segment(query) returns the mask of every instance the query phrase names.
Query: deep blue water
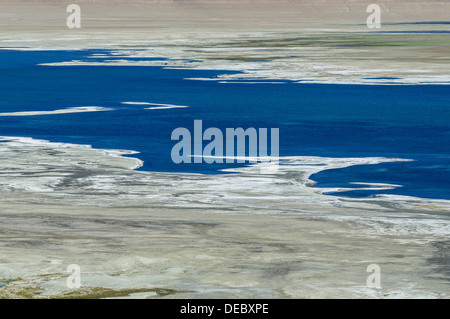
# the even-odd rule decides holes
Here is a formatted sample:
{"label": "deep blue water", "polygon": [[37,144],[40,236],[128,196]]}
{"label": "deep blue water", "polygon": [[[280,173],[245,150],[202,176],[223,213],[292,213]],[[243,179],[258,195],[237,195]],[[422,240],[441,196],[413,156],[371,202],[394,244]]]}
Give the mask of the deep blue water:
{"label": "deep blue water", "polygon": [[427,34],[431,34],[438,33],[436,34],[445,33],[450,33],[450,31],[448,30],[414,30],[412,31],[374,31],[372,32],[379,33],[412,33]]}
{"label": "deep blue water", "polygon": [[398,25],[443,25],[450,24],[450,21],[420,21],[416,22],[405,22],[389,23],[387,24]]}
{"label": "deep blue water", "polygon": [[[94,54],[109,54],[107,50],[67,51],[20,51],[0,50],[0,112],[38,111],[80,106],[98,106],[114,108],[114,111],[40,116],[0,117],[0,135],[33,137],[58,142],[89,144],[96,148],[137,150],[142,153],[135,156],[145,161],[142,170],[152,171],[218,173],[219,169],[233,166],[238,164],[173,164],[170,151],[176,142],[171,140],[171,132],[178,127],[185,127],[193,131],[193,119],[202,119],[204,129],[215,126],[225,132],[226,128],[280,128],[280,156],[364,157],[369,156],[394,157],[412,159],[416,161],[356,166],[343,169],[325,171],[312,176],[319,186],[349,186],[348,182],[378,182],[404,185],[394,190],[377,192],[433,198],[450,199],[450,85],[341,85],[294,83],[287,81],[277,84],[258,82],[251,85],[242,80],[231,83],[185,80],[189,78],[215,77],[231,71],[212,71],[129,66],[38,66],[39,63],[58,62],[74,60],[103,61],[102,57],[86,58]],[[145,110],[146,105],[126,105],[120,103],[128,101],[186,105],[191,107],[165,110]],[[371,196],[370,190],[346,194],[350,196]]]}

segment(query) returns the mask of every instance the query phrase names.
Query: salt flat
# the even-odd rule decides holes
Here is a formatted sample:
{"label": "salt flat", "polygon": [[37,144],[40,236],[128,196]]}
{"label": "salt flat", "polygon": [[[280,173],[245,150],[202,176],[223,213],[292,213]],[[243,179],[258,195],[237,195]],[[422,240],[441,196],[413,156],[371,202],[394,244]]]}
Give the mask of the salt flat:
{"label": "salt flat", "polygon": [[[285,79],[313,83],[341,83],[388,84],[449,83],[449,49],[448,33],[434,32],[449,32],[449,24],[416,24],[420,22],[447,21],[450,4],[448,1],[385,1],[382,5],[382,24],[380,29],[369,29],[366,24],[368,1],[299,1],[292,3],[282,1],[274,5],[267,1],[258,1],[253,6],[250,2],[216,1],[160,4],[150,1],[138,1],[139,5],[119,4],[111,5],[82,3],[82,28],[69,30],[66,26],[66,6],[70,1],[53,4],[42,1],[25,4],[1,4],[3,15],[1,21],[0,46],[39,49],[81,49],[92,48],[121,49],[124,60],[109,62],[116,65],[150,65],[243,71],[244,75],[230,75],[223,80],[240,78],[249,79]],[[169,57],[170,61],[129,61],[126,57]],[[80,61],[68,61],[63,64],[79,65]]]}
{"label": "salt flat", "polygon": [[[133,296],[143,298],[181,297],[204,298],[396,298],[406,297],[449,298],[449,264],[449,201],[385,195],[367,199],[353,199],[322,194],[332,190],[312,188],[311,174],[324,169],[409,159],[296,157],[283,158],[276,174],[261,174],[258,165],[239,169],[234,174],[214,175],[161,173],[136,171],[142,164],[137,153],[131,150],[98,150],[86,145],[56,143],[28,138],[3,137],[0,146],[0,298],[41,298]],[[241,70],[243,74],[223,76],[220,80],[284,79],[307,82],[385,84],[449,83],[449,41],[446,33],[375,33],[366,28],[366,2],[298,3],[296,7],[263,5],[240,7],[227,3],[211,7],[206,4],[157,6],[151,3],[144,5],[82,5],[83,23],[80,30],[66,29],[66,4],[28,3],[2,3],[0,7],[0,46],[32,50],[81,49],[94,48],[119,49],[123,60],[109,62],[116,65],[132,65],[131,57],[165,57],[169,61],[141,61],[136,64],[207,69]],[[422,2],[385,1],[383,5],[383,31],[445,30],[445,26],[405,24],[398,25],[393,22],[444,21],[449,11],[448,1]],[[366,287],[367,267],[371,264],[381,265],[382,289],[377,290]],[[82,288],[73,291],[66,286],[69,264],[79,264],[82,272]],[[397,187],[393,185],[369,185],[365,187]],[[77,60],[65,64],[80,65]]]}
{"label": "salt flat", "polygon": [[[75,145],[24,139],[5,140],[0,146],[2,187],[0,225],[2,235],[0,269],[5,286],[0,292],[2,297],[24,297],[53,298],[93,296],[106,297],[110,294],[146,292],[135,297],[179,297],[342,298],[448,297],[446,258],[449,232],[448,215],[450,208],[448,201],[388,196],[370,199],[353,199],[322,195],[320,189],[310,188],[309,174],[322,169],[397,160],[377,158],[337,159],[314,157],[283,158],[276,174],[261,174],[257,166],[241,168],[239,174],[206,176],[199,174],[176,174],[133,171],[140,164],[137,159],[119,156],[130,152],[114,152]],[[383,271],[383,290],[376,290],[365,287],[366,267],[373,263],[380,264]],[[81,267],[83,288],[73,291],[66,287],[66,266],[77,263]],[[167,292],[162,295],[154,293],[155,289]]]}

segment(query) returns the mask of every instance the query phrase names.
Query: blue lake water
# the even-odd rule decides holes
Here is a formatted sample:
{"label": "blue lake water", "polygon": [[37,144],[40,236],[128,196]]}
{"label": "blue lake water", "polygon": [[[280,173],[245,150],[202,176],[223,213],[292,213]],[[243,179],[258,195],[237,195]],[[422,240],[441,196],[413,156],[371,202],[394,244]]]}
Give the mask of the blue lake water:
{"label": "blue lake water", "polygon": [[[61,51],[22,51],[0,50],[0,112],[41,111],[81,106],[101,106],[115,109],[111,111],[38,116],[0,117],[0,135],[32,137],[52,141],[91,145],[96,148],[137,150],[145,165],[140,169],[150,171],[218,173],[220,169],[232,167],[238,164],[173,164],[170,151],[176,142],[171,140],[171,132],[178,127],[185,127],[193,131],[194,119],[203,120],[203,128],[216,127],[225,132],[225,128],[280,128],[280,156],[294,156],[357,157],[375,156],[411,159],[416,161],[355,166],[343,169],[322,171],[311,178],[318,182],[317,187],[348,187],[350,182],[388,183],[399,184],[404,187],[378,193],[409,195],[420,197],[450,199],[450,85],[351,85],[295,83],[282,80],[280,84],[263,81],[220,83],[216,81],[193,81],[186,78],[213,78],[221,74],[229,74],[234,72],[220,70],[212,71],[136,66],[38,66],[43,63],[77,60],[100,62],[119,58],[113,56],[92,58],[93,54],[110,54],[107,50]],[[146,105],[121,104],[129,101],[185,105],[190,108],[145,110]],[[371,196],[374,192],[361,190],[344,194],[350,196]]]}

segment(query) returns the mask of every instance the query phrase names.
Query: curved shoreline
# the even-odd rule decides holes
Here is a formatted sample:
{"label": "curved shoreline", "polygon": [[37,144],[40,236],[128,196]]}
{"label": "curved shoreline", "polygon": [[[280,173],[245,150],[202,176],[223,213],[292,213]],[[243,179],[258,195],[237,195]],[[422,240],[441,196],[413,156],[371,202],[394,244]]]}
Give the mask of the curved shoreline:
{"label": "curved shoreline", "polygon": [[[32,166],[24,162],[48,162],[52,156],[50,150],[67,150],[63,157],[59,156],[51,160],[58,169],[69,171],[76,169],[103,169],[124,170],[119,174],[127,175],[131,173],[136,174],[136,178],[146,174],[150,176],[161,175],[164,179],[173,176],[190,178],[195,175],[198,180],[204,179],[205,183],[213,182],[215,175],[219,180],[223,178],[233,180],[233,176],[228,174],[204,175],[179,172],[175,173],[144,171],[134,171],[143,166],[143,161],[134,157],[126,157],[122,155],[130,155],[139,154],[139,151],[106,149],[96,149],[89,145],[54,142],[26,137],[10,137],[2,136],[0,140],[0,148],[7,146],[12,155],[15,149],[28,149],[33,150],[32,158],[24,158],[23,168],[20,159],[17,158],[9,162],[16,170],[20,169],[23,173],[17,176],[17,180],[12,179],[9,183],[15,185],[12,189],[21,185],[26,189],[37,189],[44,188],[45,180],[33,179],[33,188],[26,187],[27,177],[30,173],[24,173],[30,171],[37,176],[45,173],[46,167]],[[284,180],[284,176],[295,174],[298,178],[287,178],[306,190],[320,195],[323,199],[331,197],[341,198],[335,195],[327,196],[322,194],[329,192],[343,192],[362,188],[314,188],[315,183],[310,176],[325,170],[338,169],[356,165],[374,165],[382,163],[413,161],[409,159],[375,157],[353,158],[331,158],[312,156],[284,156],[279,159],[276,172],[263,171],[265,163],[250,164],[244,167],[228,168],[220,171],[239,173],[235,179],[236,185],[244,183],[246,179],[250,180],[256,176],[263,180],[270,182],[271,177]],[[443,199],[435,199],[396,195],[379,194],[373,198],[351,198],[355,201],[373,201],[390,200],[407,205],[408,201],[416,203],[421,202],[425,204],[450,206],[450,201]],[[361,183],[355,182],[355,184],[366,184],[365,189],[391,189],[402,185],[372,183]],[[101,184],[106,183],[97,178],[93,178],[90,182],[92,187],[100,191],[104,191],[113,187],[112,185],[103,190]],[[8,163],[3,161],[3,176],[8,175]],[[121,180],[120,175],[115,175],[114,179]],[[9,188],[8,183],[1,183],[4,187]],[[79,158],[87,157],[85,161],[80,162]],[[56,187],[52,191],[64,191]],[[57,178],[52,176],[57,179],[64,179],[64,174]],[[122,191],[126,193],[126,184]],[[112,179],[107,184],[114,184]],[[79,164],[84,162],[88,164]]]}
{"label": "curved shoreline", "polygon": [[[105,297],[105,292],[148,291],[134,298],[165,298],[154,294],[155,289],[168,289],[178,298],[216,297],[223,298],[383,298],[418,297],[445,298],[449,296],[448,283],[436,274],[445,275],[445,260],[435,259],[445,252],[445,242],[450,235],[448,224],[448,202],[406,198],[350,199],[324,195],[308,186],[310,173],[324,168],[396,160],[379,158],[333,159],[317,157],[284,157],[276,174],[262,174],[258,164],[234,169],[238,174],[212,175],[150,172],[133,170],[140,160],[121,156],[136,153],[128,151],[93,149],[88,145],[55,143],[27,138],[3,138],[0,147],[1,170],[0,179],[0,223],[2,262],[0,266],[0,298],[62,298],[68,294],[81,298],[88,296]],[[388,275],[383,282],[383,292],[377,293],[364,286],[367,263],[379,263]],[[82,289],[74,291],[64,286],[68,275],[65,269],[69,264],[79,264],[82,270]]]}

